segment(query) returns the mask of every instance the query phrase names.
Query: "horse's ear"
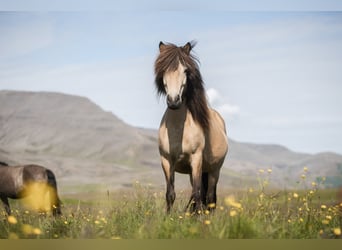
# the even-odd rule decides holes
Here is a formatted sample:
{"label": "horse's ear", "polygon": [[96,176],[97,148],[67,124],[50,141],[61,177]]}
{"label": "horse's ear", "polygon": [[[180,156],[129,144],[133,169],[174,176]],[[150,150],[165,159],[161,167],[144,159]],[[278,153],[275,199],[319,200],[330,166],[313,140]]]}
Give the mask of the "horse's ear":
{"label": "horse's ear", "polygon": [[159,51],[162,52],[166,47],[166,45],[161,41],[160,40],[159,47]]}
{"label": "horse's ear", "polygon": [[189,42],[185,44],[182,48],[184,52],[188,55],[189,55],[192,48],[193,47],[191,43]]}

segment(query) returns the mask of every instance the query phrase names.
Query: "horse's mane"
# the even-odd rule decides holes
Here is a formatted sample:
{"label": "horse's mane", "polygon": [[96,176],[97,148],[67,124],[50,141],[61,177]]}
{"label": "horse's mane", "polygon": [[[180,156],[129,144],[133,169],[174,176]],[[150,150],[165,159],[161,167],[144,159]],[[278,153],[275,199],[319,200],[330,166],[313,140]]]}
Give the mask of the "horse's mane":
{"label": "horse's mane", "polygon": [[3,166],[8,166],[8,164],[4,162],[0,161],[0,167]]}
{"label": "horse's mane", "polygon": [[182,47],[177,47],[176,45],[169,43],[165,45],[163,43],[163,49],[160,49],[160,53],[155,62],[155,82],[158,95],[165,95],[166,93],[163,81],[163,74],[168,71],[173,71],[177,69],[179,64],[180,63],[187,68],[187,87],[185,93],[185,98],[186,104],[195,121],[199,123],[203,130],[207,130],[209,127],[209,113],[207,101],[205,93],[204,84],[199,69],[199,61],[194,55],[190,53],[191,49],[197,44],[195,42],[191,42]]}

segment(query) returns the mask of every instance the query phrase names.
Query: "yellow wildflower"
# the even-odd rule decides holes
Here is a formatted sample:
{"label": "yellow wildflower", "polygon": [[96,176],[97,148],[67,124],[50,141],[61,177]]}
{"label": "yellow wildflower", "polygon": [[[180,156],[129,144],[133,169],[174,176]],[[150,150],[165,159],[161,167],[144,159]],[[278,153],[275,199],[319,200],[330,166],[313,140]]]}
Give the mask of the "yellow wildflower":
{"label": "yellow wildflower", "polygon": [[231,196],[226,197],[224,201],[227,206],[230,206],[235,207],[241,209],[242,207],[242,205],[240,203],[236,202],[234,196],[230,195]]}
{"label": "yellow wildflower", "polygon": [[328,207],[325,205],[321,205],[321,209],[326,209]]}
{"label": "yellow wildflower", "polygon": [[272,173],[272,169],[269,168],[267,171],[268,173]]}
{"label": "yellow wildflower", "polygon": [[39,235],[42,233],[40,229],[38,228],[34,228],[32,232],[34,233],[32,234]]}
{"label": "yellow wildflower", "polygon": [[327,225],[329,224],[329,220],[322,220],[322,224]]}
{"label": "yellow wildflower", "polygon": [[237,212],[235,210],[231,210],[229,214],[232,218],[233,217],[237,215]]}
{"label": "yellow wildflower", "polygon": [[297,193],[293,193],[293,197],[296,198],[300,197],[299,196]]}
{"label": "yellow wildflower", "polygon": [[335,228],[334,227],[333,232],[335,235],[340,236],[341,234],[341,228]]}
{"label": "yellow wildflower", "polygon": [[41,211],[43,213],[51,211],[52,205],[54,204],[56,197],[53,195],[45,195],[47,194],[54,193],[54,191],[51,186],[47,185],[46,183],[36,182],[31,182],[26,188],[24,192],[23,196],[25,196],[25,199],[23,199],[24,206],[25,206],[31,210],[37,211]]}
{"label": "yellow wildflower", "polygon": [[206,225],[210,225],[211,223],[211,221],[209,220],[205,220],[204,223]]}
{"label": "yellow wildflower", "polygon": [[307,172],[308,170],[308,168],[306,166],[303,168],[304,172]]}
{"label": "yellow wildflower", "polygon": [[10,217],[9,215],[7,219],[10,224],[17,224],[17,220],[14,216],[10,215]]}
{"label": "yellow wildflower", "polygon": [[264,173],[264,171],[265,170],[261,169],[260,168],[259,173],[263,174],[261,173]]}
{"label": "yellow wildflower", "polygon": [[216,206],[216,204],[215,203],[212,203],[208,204],[208,207],[211,208],[215,208]]}

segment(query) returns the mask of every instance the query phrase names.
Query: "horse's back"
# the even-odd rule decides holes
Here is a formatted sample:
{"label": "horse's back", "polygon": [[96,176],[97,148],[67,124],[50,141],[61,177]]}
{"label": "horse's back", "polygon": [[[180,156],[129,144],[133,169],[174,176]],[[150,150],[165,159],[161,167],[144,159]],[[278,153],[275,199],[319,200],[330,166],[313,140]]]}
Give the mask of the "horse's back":
{"label": "horse's back", "polygon": [[25,182],[32,181],[47,181],[48,177],[46,168],[38,165],[30,164],[32,165],[25,165],[23,171],[23,178]]}

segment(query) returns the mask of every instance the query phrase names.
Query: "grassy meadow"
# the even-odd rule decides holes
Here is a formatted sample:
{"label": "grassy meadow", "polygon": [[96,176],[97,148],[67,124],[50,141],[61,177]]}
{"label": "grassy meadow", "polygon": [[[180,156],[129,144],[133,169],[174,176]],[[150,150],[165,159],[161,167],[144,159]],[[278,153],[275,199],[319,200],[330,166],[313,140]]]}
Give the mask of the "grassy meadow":
{"label": "grassy meadow", "polygon": [[211,211],[205,210],[198,214],[192,214],[184,210],[190,195],[190,190],[176,190],[177,195],[173,211],[169,214],[165,214],[165,191],[157,189],[150,185],[136,181],[131,189],[112,191],[79,192],[78,194],[61,196],[63,203],[62,216],[54,218],[51,214],[39,213],[26,209],[22,202],[16,201],[11,202],[13,212],[11,216],[7,216],[2,208],[0,212],[0,238],[5,239],[185,239],[300,239],[341,238],[341,217],[342,205],[341,200],[337,200],[337,190],[331,189],[321,189],[322,183],[308,182],[305,177],[305,171],[298,181],[298,190],[278,190],[268,187],[268,178],[272,174],[270,170],[260,170],[258,174],[259,186],[251,187],[241,190],[218,190],[218,202],[215,210]]}

